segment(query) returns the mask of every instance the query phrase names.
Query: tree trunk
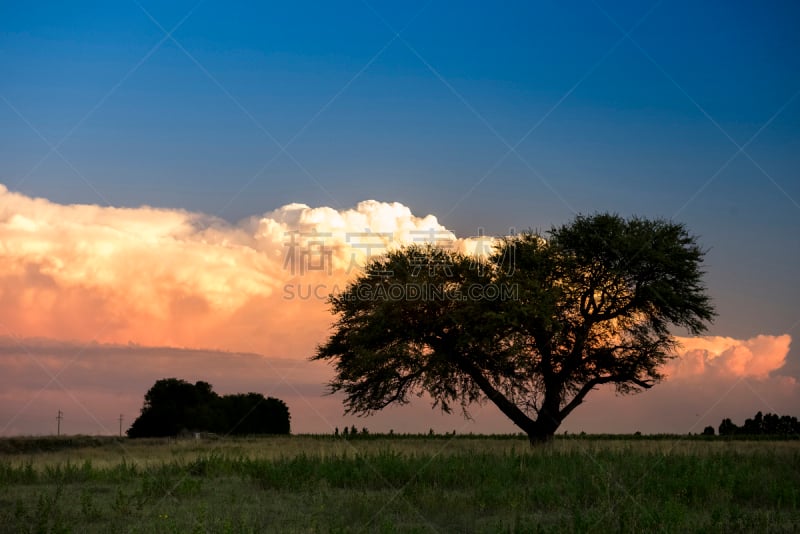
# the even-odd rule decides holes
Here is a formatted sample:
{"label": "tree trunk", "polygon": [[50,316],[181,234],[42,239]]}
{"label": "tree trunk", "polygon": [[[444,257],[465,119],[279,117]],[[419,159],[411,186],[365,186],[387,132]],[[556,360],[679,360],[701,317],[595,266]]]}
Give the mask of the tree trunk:
{"label": "tree trunk", "polygon": [[552,420],[542,420],[541,414],[540,416],[532,427],[526,431],[531,446],[537,446],[547,444],[552,442],[556,431],[560,424]]}
{"label": "tree trunk", "polygon": [[528,434],[529,444],[530,442],[531,447],[537,447],[549,444],[553,442],[554,438],[554,434],[532,432]]}
{"label": "tree trunk", "polygon": [[556,431],[560,425],[563,419],[560,410],[560,396],[553,392],[558,391],[558,388],[545,384],[546,389],[544,398],[536,420],[533,425],[527,432],[531,445],[534,446],[552,442]]}
{"label": "tree trunk", "polygon": [[[518,427],[526,433],[529,437],[533,434],[541,434],[538,430],[539,424],[526,415],[518,406],[505,397],[502,393],[492,386],[491,382],[484,376],[480,370],[470,362],[462,360],[459,363],[461,367],[475,382],[486,395],[488,399],[494,403],[500,411],[504,414]],[[550,435],[554,432],[554,428]]]}
{"label": "tree trunk", "polygon": [[543,403],[536,420],[531,419],[517,406],[496,389],[482,372],[469,361],[460,360],[459,363],[461,367],[475,382],[487,396],[513,423],[527,434],[531,445],[535,446],[551,442],[563,419],[560,409],[560,396],[552,391],[560,391],[560,388],[552,387],[546,393]]}

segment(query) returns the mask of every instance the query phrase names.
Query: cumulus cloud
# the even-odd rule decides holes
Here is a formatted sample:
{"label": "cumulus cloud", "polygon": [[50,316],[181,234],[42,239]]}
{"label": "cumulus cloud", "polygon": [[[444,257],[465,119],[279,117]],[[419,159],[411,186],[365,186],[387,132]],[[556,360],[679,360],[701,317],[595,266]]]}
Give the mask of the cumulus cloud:
{"label": "cumulus cloud", "polygon": [[676,338],[681,345],[674,359],[665,366],[666,381],[639,395],[617,396],[611,387],[602,388],[587,398],[587,402],[575,411],[564,427],[572,431],[629,433],[639,431],[648,433],[669,432],[677,433],[700,432],[707,426],[717,428],[722,419],[730,418],[739,424],[759,411],[795,415],[800,398],[800,382],[783,369],[790,349],[791,337],[787,335],[759,335],[749,339],[715,336]]}
{"label": "cumulus cloud", "polygon": [[0,185],[0,259],[4,267],[0,276],[0,323],[8,334],[23,336],[47,335],[68,339],[210,347],[276,353],[298,348],[308,350],[313,344],[296,347],[297,334],[321,332],[326,326],[324,297],[347,281],[369,257],[399,245],[416,242],[448,242],[463,249],[475,243],[458,239],[431,215],[418,217],[405,205],[367,200],[348,210],[292,204],[234,224],[203,214],[171,209],[102,207],[90,205],[62,205],[12,192]]}
{"label": "cumulus cloud", "polygon": [[[92,205],[63,205],[9,191],[0,186],[0,335],[45,336],[71,340],[213,348],[264,353],[273,356],[306,357],[323,337],[331,320],[324,297],[347,283],[368,258],[398,245],[424,241],[449,244],[465,253],[486,252],[493,242],[488,238],[459,239],[432,215],[416,216],[406,205],[367,200],[346,211],[295,203],[234,224],[203,214],[173,209],[100,207]],[[708,372],[761,378],[783,365],[790,344],[790,336],[758,336],[746,341],[717,336],[700,338],[681,338],[681,357],[670,364],[667,372],[674,377],[685,377]]]}
{"label": "cumulus cloud", "polygon": [[694,337],[677,337],[680,347],[678,351],[679,358],[671,361],[667,368],[667,372],[671,378],[686,378],[697,376],[749,377],[759,379],[764,379],[784,365],[790,348],[791,336],[785,334],[777,336],[769,335],[759,335],[749,339],[742,340],[729,337],[716,336]]}
{"label": "cumulus cloud", "polygon": [[[331,318],[324,299],[328,293],[344,286],[368,258],[398,245],[424,241],[449,244],[465,253],[484,252],[490,248],[491,238],[459,239],[432,215],[418,216],[403,204],[367,201],[345,211],[293,203],[234,224],[204,214],[172,209],[99,207],[90,205],[63,205],[9,191],[0,184],[0,336],[9,336],[0,346],[0,405],[6,408],[0,423],[11,419],[27,405],[40,406],[42,421],[52,420],[52,409],[77,399],[104,412],[102,420],[112,428],[119,411],[137,412],[144,392],[156,379],[171,375],[210,381],[223,392],[250,389],[267,393],[260,385],[271,384],[315,423],[299,427],[309,432],[326,430],[325,420],[337,421],[341,414],[340,398],[321,397],[330,369],[305,361],[327,334]],[[602,391],[577,411],[569,429],[604,430],[589,426],[615,414],[628,409],[632,421],[649,406],[653,411],[668,405],[666,397],[694,406],[674,410],[679,415],[713,404],[737,383],[783,407],[797,401],[800,392],[794,376],[780,376],[792,341],[789,335],[759,335],[747,340],[727,337],[680,338],[679,357],[667,364],[668,381],[641,397],[622,400]],[[402,430],[398,421],[407,421],[407,429],[418,431],[420,419],[436,429],[460,428],[460,419],[439,418],[423,403],[391,412],[380,426]],[[477,431],[513,430],[503,416],[489,405]],[[294,362],[285,381],[273,372],[285,363],[283,357]],[[127,346],[130,341],[143,346],[191,347],[202,351]],[[39,335],[71,342],[64,344],[31,340]],[[63,371],[59,379],[76,398],[49,377]],[[750,416],[751,402],[741,406],[743,416]],[[9,425],[7,434],[30,428]],[[605,431],[633,431],[611,425]],[[668,427],[679,430],[683,420]]]}

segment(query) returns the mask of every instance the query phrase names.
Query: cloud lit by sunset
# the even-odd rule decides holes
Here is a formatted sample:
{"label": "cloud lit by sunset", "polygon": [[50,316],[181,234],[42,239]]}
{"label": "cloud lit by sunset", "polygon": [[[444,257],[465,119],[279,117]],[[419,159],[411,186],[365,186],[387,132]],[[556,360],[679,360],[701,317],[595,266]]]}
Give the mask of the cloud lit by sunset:
{"label": "cloud lit by sunset", "polygon": [[340,531],[666,530],[671,531],[790,531],[797,526],[797,465],[800,428],[800,126],[800,2],[435,2],[157,2],[45,2],[0,3],[0,526],[0,531]]}
{"label": "cloud lit by sunset", "polygon": [[[330,371],[305,361],[325,336],[332,320],[324,298],[353,278],[367,258],[402,244],[424,241],[446,243],[470,254],[484,250],[476,240],[458,238],[431,215],[419,217],[403,204],[365,201],[347,210],[292,204],[232,224],[205,214],[154,208],[113,208],[90,205],[62,205],[43,199],[35,199],[0,187],[0,257],[5,268],[0,275],[0,323],[6,340],[2,364],[6,396],[29,400],[46,383],[51,389],[61,382],[48,379],[62,368],[74,367],[67,377],[87,368],[125,396],[129,412],[139,400],[142,387],[172,370],[176,375],[191,369],[202,380],[203,372],[220,378],[222,387],[258,387],[256,383],[223,374],[226,362],[247,362],[252,368],[241,375],[279,385],[294,408],[308,415],[307,429],[320,429],[339,416],[339,404],[321,396]],[[718,336],[680,337],[677,356],[664,367],[671,386],[703,380],[706,388],[741,377],[769,381],[775,372],[786,395],[797,394],[794,378],[779,375],[790,349],[791,336],[762,334],[748,339]],[[271,372],[291,361],[311,383],[284,383]],[[103,361],[103,351],[122,355],[131,364],[121,368]],[[55,350],[60,345],[42,344],[34,338],[64,339],[71,350]],[[88,350],[92,364],[85,368],[70,361]],[[187,347],[205,352],[185,353],[171,349],[145,350],[149,347]],[[101,393],[70,382],[88,400]],[[130,365],[140,369],[141,379],[131,382]],[[244,359],[229,350],[261,354]],[[104,342],[110,349],[85,348]]]}
{"label": "cloud lit by sunset", "polygon": [[765,379],[773,372],[783,367],[790,349],[791,336],[785,334],[776,336],[772,335],[759,335],[749,339],[741,340],[728,337],[715,336],[693,337],[681,337],[677,339],[680,344],[678,351],[680,357],[670,362],[667,371],[670,377],[674,379],[688,376],[745,377]]}
{"label": "cloud lit by sunset", "polygon": [[[455,236],[438,223],[434,216],[418,217],[402,204],[365,201],[353,209],[341,211],[291,204],[234,225],[204,214],[152,208],[119,209],[87,205],[62,205],[10,192],[0,185],[0,252],[5,269],[0,273],[1,323],[8,332],[20,336],[47,335],[71,340],[172,345],[258,351],[288,357],[306,357],[325,326],[325,298],[362,267],[366,259],[401,243],[452,241]],[[314,334],[297,339],[294,333],[307,330]]]}
{"label": "cloud lit by sunset", "polygon": [[[571,428],[626,431],[648,410],[662,413],[653,431],[681,431],[691,425],[678,414],[719,408],[729,418],[800,404],[799,287],[800,153],[797,149],[800,97],[797,9],[793,4],[719,4],[699,10],[679,3],[604,5],[518,2],[454,7],[446,3],[308,5],[259,3],[247,7],[137,1],[132,3],[16,3],[1,10],[0,99],[0,341],[0,397],[19,431],[46,432],[25,417],[53,409],[62,393],[90,394],[72,373],[62,385],[45,371],[79,365],[83,347],[103,347],[146,372],[133,387],[95,351],[85,372],[112,385],[85,404],[111,405],[117,387],[131,408],[145,383],[182,370],[185,362],[197,357],[197,380],[204,370],[218,377],[220,391],[237,385],[241,377],[216,373],[224,361],[290,361],[320,386],[293,396],[292,409],[308,409],[307,429],[326,427],[314,410],[342,409],[341,399],[320,396],[332,368],[307,361],[336,328],[326,298],[348,286],[368,259],[407,244],[427,242],[486,256],[500,237],[532,231],[543,236],[583,215],[601,214],[681,225],[701,252],[696,290],[716,313],[701,337],[683,337],[682,324],[672,323],[679,346],[662,370],[666,380],[641,395],[619,399],[603,385],[564,421]],[[437,423],[423,398],[412,407],[422,429]],[[504,414],[480,417],[483,429],[509,430]],[[656,260],[670,262],[682,255],[664,252]],[[269,381],[268,375],[249,367],[247,374]],[[404,408],[385,416],[397,422]]]}

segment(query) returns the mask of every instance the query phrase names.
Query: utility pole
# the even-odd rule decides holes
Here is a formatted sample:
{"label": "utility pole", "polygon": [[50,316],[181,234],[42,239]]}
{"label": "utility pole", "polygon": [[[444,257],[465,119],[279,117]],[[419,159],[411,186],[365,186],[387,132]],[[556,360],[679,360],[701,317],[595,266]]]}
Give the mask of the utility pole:
{"label": "utility pole", "polygon": [[123,414],[120,414],[119,419],[119,436],[122,437],[122,430]]}
{"label": "utility pole", "polygon": [[63,412],[60,410],[58,410],[57,421],[57,436],[60,436],[60,427],[61,421],[63,418]]}

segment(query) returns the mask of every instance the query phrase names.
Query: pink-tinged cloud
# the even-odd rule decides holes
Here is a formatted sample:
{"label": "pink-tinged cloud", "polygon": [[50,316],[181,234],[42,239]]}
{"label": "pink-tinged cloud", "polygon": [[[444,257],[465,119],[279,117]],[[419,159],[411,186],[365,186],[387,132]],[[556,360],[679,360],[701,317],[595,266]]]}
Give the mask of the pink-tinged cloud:
{"label": "pink-tinged cloud", "polygon": [[411,407],[391,408],[376,417],[364,419],[344,416],[341,396],[326,395],[326,384],[333,374],[324,363],[266,357],[255,354],[205,350],[90,343],[74,343],[42,339],[16,339],[0,336],[0,435],[49,434],[56,432],[56,415],[60,409],[65,414],[61,429],[67,434],[116,434],[119,430],[119,415],[124,415],[123,430],[132,423],[142,407],[144,394],[158,378],[177,377],[193,382],[200,380],[209,382],[219,394],[253,391],[284,400],[291,410],[293,431],[297,433],[328,433],[345,425],[368,426],[372,431],[425,432],[431,427],[441,432],[456,430],[465,432],[514,431],[509,423],[490,408],[476,411],[477,421],[466,421],[458,415],[445,416],[434,410],[421,399]]}
{"label": "pink-tinged cloud", "polygon": [[[427,432],[430,427],[437,432],[482,433],[519,431],[491,403],[471,409],[473,420],[464,420],[459,413],[447,416],[434,409],[426,398],[414,398],[410,406],[388,408],[371,418],[344,417],[341,396],[326,396],[325,383],[333,376],[326,364],[294,359],[270,358],[255,354],[162,347],[65,342],[41,339],[15,339],[0,336],[0,435],[46,434],[55,432],[55,416],[60,409],[66,414],[62,426],[66,433],[111,434],[118,432],[118,416],[123,413],[126,426],[139,414],[145,392],[157,379],[169,377],[208,381],[220,394],[253,391],[283,399],[290,408],[295,433],[323,433],[354,424],[374,431]],[[794,414],[800,402],[800,386],[795,378],[774,373],[764,379],[708,371],[673,377],[646,392],[631,396],[616,396],[610,387],[597,390],[565,422],[561,431],[677,433],[698,432],[708,425],[716,427],[725,416],[741,423],[757,411]]]}
{"label": "pink-tinged cloud", "polygon": [[764,379],[784,365],[790,348],[791,336],[787,335],[772,336],[768,335],[760,335],[744,340],[718,336],[692,337],[677,337],[680,344],[678,351],[679,357],[671,361],[665,369],[671,379],[687,378],[695,376],[749,377],[759,379]]}
{"label": "pink-tinged cloud", "polygon": [[789,335],[759,335],[749,339],[713,336],[677,339],[681,344],[676,357],[665,366],[666,380],[647,391],[631,396],[616,396],[612,388],[601,388],[587,397],[587,402],[574,412],[565,426],[571,430],[592,432],[699,433],[707,426],[717,427],[723,418],[730,418],[739,425],[757,412],[797,415],[800,404],[800,383],[795,376],[787,375],[783,370],[792,340]]}
{"label": "pink-tinged cloud", "polygon": [[233,225],[205,214],[145,207],[126,209],[81,205],[63,205],[14,193],[0,187],[0,335],[41,336],[84,341],[198,347],[258,352],[285,357],[306,357],[321,339],[330,321],[324,299],[353,276],[369,257],[404,243],[431,241],[466,246],[432,216],[418,217],[402,204],[365,201],[348,210],[292,204]]}
{"label": "pink-tinged cloud", "polygon": [[[324,297],[347,283],[368,257],[398,245],[423,241],[447,243],[465,252],[486,252],[487,240],[458,239],[432,216],[418,217],[402,204],[366,201],[347,211],[294,204],[233,224],[199,213],[143,207],[131,209],[59,204],[14,193],[0,186],[0,337],[7,336],[0,362],[0,426],[7,433],[46,433],[56,410],[71,406],[70,413],[84,413],[84,432],[105,432],[121,413],[137,413],[144,393],[155,380],[169,376],[210,381],[221,393],[250,390],[269,394],[272,387],[298,415],[295,428],[301,431],[328,431],[329,423],[343,423],[340,398],[322,396],[331,369],[306,360],[327,335],[332,319]],[[641,395],[620,399],[601,389],[570,417],[566,429],[594,431],[680,431],[695,424],[686,414],[703,414],[712,404],[720,415],[735,418],[800,405],[796,377],[780,375],[790,347],[790,335],[762,335],[744,340],[727,337],[680,338],[680,356],[666,366],[668,381]],[[440,417],[422,398],[408,407],[390,409],[368,421],[376,430],[435,430],[514,431],[514,427],[490,405],[475,410],[475,423],[466,426],[458,416]],[[58,343],[30,341],[38,337],[66,340]],[[20,414],[37,414],[27,424]],[[59,382],[49,379],[64,368]],[[753,409],[753,399],[767,399]],[[102,413],[95,421],[87,412]],[[737,391],[735,403],[728,392]]]}

